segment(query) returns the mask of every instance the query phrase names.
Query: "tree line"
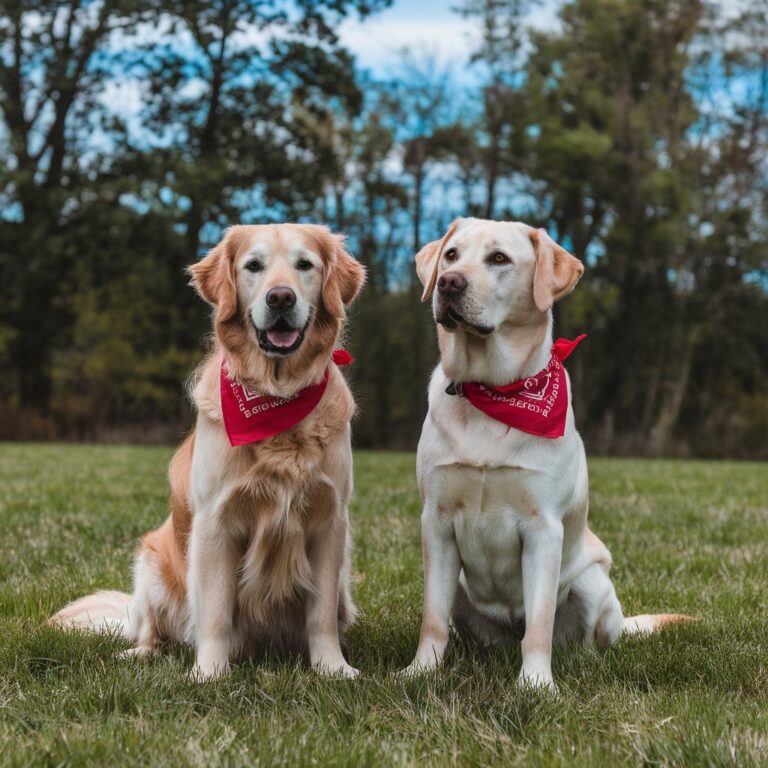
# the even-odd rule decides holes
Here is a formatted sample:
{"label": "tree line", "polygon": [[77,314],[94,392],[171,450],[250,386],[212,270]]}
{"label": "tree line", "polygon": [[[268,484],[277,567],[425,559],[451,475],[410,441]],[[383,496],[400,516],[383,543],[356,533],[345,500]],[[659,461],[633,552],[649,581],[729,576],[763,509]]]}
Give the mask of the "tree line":
{"label": "tree line", "polygon": [[739,5],[693,0],[567,0],[546,30],[527,24],[536,0],[465,0],[455,9],[475,36],[471,57],[447,62],[416,51],[403,51],[387,76],[361,71],[335,31],[344,17],[376,14],[388,0],[65,1],[0,5],[0,438],[173,439],[191,423],[181,384],[200,356],[209,326],[207,311],[188,286],[185,271],[231,224],[292,220],[319,221],[347,234],[350,249],[369,269],[369,286],[352,311],[348,343],[358,361],[350,375],[361,406],[354,439],[360,447],[411,448],[418,438],[436,346],[428,308],[420,304],[411,259],[422,244],[440,236],[457,215],[519,220],[543,227],[588,266],[580,287],[556,309],[556,334],[589,333],[589,340],[569,363],[578,422],[591,451],[609,453],[768,457],[768,250],[766,246],[766,165],[768,141],[768,0]]}

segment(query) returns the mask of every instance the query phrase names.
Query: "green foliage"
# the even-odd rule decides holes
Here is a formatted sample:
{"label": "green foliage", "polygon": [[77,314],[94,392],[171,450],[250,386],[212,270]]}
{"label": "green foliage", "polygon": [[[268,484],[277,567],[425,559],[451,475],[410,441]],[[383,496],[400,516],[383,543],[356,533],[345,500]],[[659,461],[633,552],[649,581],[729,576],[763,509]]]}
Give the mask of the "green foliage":
{"label": "green foliage", "polygon": [[[525,91],[533,108],[529,174],[543,181],[550,201],[544,218],[579,257],[593,260],[580,290],[592,286],[591,298],[607,290],[612,300],[595,304],[596,333],[591,333],[590,361],[574,390],[576,401],[584,397],[588,442],[598,450],[647,453],[703,451],[711,410],[694,411],[693,402],[699,400],[696,362],[712,352],[707,343],[721,328],[722,310],[751,296],[750,305],[763,317],[768,307],[765,290],[766,259],[758,244],[765,240],[764,162],[754,149],[764,145],[767,127],[764,44],[745,32],[757,33],[753,15],[723,18],[716,7],[697,0],[661,3],[578,0],[563,5],[559,32],[534,35]],[[740,75],[749,81],[762,77],[762,89],[735,108],[727,96],[722,60],[731,54],[731,44],[750,62]],[[729,451],[739,455],[764,454],[763,441],[747,438],[725,415],[741,398],[715,399],[707,400],[721,424],[730,423]],[[753,355],[752,380],[768,381],[763,355]],[[719,373],[722,384],[739,365],[732,348]],[[570,302],[565,303],[561,316],[568,327],[574,327]],[[749,400],[759,421],[764,417],[759,400]],[[577,315],[584,318],[583,299],[573,299]],[[760,274],[762,291],[747,280]],[[737,333],[752,336],[753,330],[739,326]]]}
{"label": "green foliage", "polygon": [[355,444],[363,446],[386,447],[401,445],[416,445],[426,409],[428,380],[436,362],[436,347],[433,322],[427,307],[419,302],[419,294],[414,291],[380,294],[368,290],[356,305],[350,331],[350,349],[357,361],[349,370],[349,379],[360,410],[354,423]]}
{"label": "green foliage", "polygon": [[[768,137],[768,0],[754,0],[737,12],[708,0],[562,0],[559,24],[532,33],[525,22],[536,0],[463,0],[456,9],[480,34],[478,49],[467,54],[477,78],[457,82],[454,69],[431,56],[401,51],[395,76],[383,82],[357,70],[335,29],[346,15],[375,13],[387,0],[334,0],[290,3],[249,0],[71,3],[0,4],[0,222],[0,437],[176,435],[189,426],[181,383],[202,352],[209,314],[187,285],[185,269],[234,222],[318,220],[346,233],[350,249],[369,269],[369,286],[351,316],[350,342],[360,362],[351,374],[361,406],[356,439],[364,446],[413,447],[425,411],[427,379],[436,357],[433,331],[415,285],[413,252],[445,231],[455,216],[476,215],[521,220],[542,226],[588,265],[579,290],[555,309],[558,333],[589,332],[590,342],[570,363],[579,425],[591,451],[647,454],[768,456],[763,426],[768,418],[768,245],[765,160]],[[134,90],[141,107],[130,116],[113,102],[122,87]]]}
{"label": "green foliage", "polygon": [[448,766],[765,765],[768,722],[768,647],[765,642],[765,538],[768,533],[768,475],[759,464],[717,462],[591,460],[591,524],[613,552],[613,577],[626,614],[685,610],[701,620],[645,638],[624,639],[609,650],[583,647],[555,651],[553,666],[562,696],[550,699],[517,689],[519,645],[481,651],[452,639],[443,671],[423,679],[401,680],[394,673],[409,662],[418,642],[422,586],[418,496],[412,454],[361,452],[355,456],[355,495],[351,511],[354,539],[354,588],[361,615],[348,636],[347,653],[363,677],[354,681],[321,680],[297,660],[272,659],[235,666],[229,679],[201,685],[190,680],[191,652],[174,646],[147,662],[117,657],[125,645],[115,638],[63,633],[40,625],[62,603],[98,588],[130,589],[130,565],[138,538],[166,517],[168,449],[53,445],[0,445],[0,503],[4,555],[0,566],[0,765],[169,766],[214,765]]}

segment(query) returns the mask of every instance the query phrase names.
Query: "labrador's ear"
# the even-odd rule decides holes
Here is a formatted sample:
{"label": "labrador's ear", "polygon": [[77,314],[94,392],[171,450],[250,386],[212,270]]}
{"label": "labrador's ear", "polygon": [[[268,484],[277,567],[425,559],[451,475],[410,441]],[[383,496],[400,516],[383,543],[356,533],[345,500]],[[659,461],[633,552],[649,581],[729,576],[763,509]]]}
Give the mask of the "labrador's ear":
{"label": "labrador's ear", "polygon": [[366,275],[365,267],[348,253],[345,246],[344,237],[326,230],[321,233],[321,248],[325,262],[325,271],[322,289],[322,302],[327,312],[334,318],[342,319],[345,315],[344,308],[354,301],[365,283]]}
{"label": "labrador's ear", "polygon": [[583,263],[552,240],[544,229],[531,230],[530,236],[534,247],[536,258],[533,286],[533,295],[536,306],[541,312],[546,312],[552,307],[553,303],[564,297],[574,288],[584,271]]}
{"label": "labrador's ear", "polygon": [[421,298],[422,302],[428,300],[436,284],[440,260],[445,244],[458,228],[461,220],[457,218],[450,226],[443,238],[431,242],[426,245],[416,254],[415,259],[417,275],[424,288]]}
{"label": "labrador's ear", "polygon": [[187,268],[192,284],[203,299],[216,309],[216,322],[227,322],[237,313],[237,290],[235,272],[235,259],[242,233],[238,227],[228,229],[222,241],[210,251],[203,259]]}

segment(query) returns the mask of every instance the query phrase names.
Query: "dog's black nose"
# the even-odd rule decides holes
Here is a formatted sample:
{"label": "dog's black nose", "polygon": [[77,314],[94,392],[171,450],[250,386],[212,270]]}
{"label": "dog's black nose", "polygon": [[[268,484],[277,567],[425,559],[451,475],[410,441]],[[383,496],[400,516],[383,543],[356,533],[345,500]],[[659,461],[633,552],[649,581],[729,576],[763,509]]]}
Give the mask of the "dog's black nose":
{"label": "dog's black nose", "polygon": [[437,284],[438,292],[443,295],[448,296],[457,296],[463,293],[467,286],[466,278],[460,273],[454,271],[450,271],[444,273],[439,279]]}
{"label": "dog's black nose", "polygon": [[296,302],[296,296],[294,292],[290,287],[278,286],[269,290],[266,296],[266,302],[269,307],[276,309],[287,309],[294,306]]}

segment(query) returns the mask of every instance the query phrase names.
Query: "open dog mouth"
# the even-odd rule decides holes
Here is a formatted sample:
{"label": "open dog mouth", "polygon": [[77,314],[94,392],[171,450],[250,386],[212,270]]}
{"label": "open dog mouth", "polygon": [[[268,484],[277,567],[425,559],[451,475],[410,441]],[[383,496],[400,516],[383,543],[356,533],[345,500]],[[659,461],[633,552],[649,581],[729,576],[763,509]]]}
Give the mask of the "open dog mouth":
{"label": "open dog mouth", "polygon": [[287,355],[299,348],[303,340],[308,323],[301,329],[294,328],[286,319],[281,317],[276,320],[269,329],[256,329],[259,346],[265,352]]}
{"label": "open dog mouth", "polygon": [[480,336],[488,336],[496,329],[492,326],[485,326],[472,323],[466,320],[455,308],[449,306],[444,308],[436,318],[436,322],[444,327],[448,330],[456,330],[460,325],[470,332]]}

